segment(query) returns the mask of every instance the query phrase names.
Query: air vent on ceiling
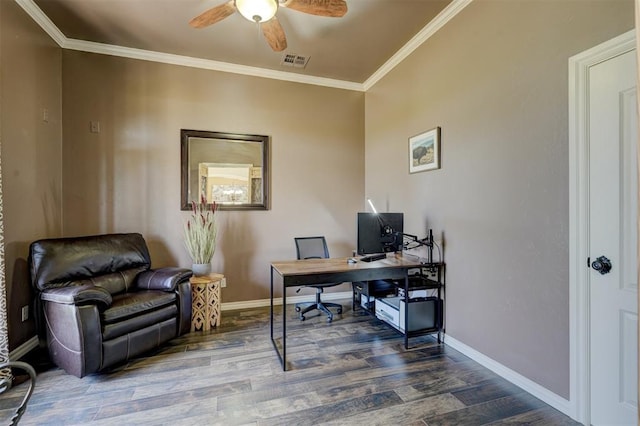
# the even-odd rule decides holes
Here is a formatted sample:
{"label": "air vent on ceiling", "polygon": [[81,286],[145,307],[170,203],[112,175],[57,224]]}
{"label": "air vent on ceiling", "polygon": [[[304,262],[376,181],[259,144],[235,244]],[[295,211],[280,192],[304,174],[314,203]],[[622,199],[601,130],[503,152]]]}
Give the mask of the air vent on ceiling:
{"label": "air vent on ceiling", "polygon": [[310,58],[309,56],[306,56],[295,54],[286,53],[288,54],[284,54],[280,65],[299,68],[305,68]]}

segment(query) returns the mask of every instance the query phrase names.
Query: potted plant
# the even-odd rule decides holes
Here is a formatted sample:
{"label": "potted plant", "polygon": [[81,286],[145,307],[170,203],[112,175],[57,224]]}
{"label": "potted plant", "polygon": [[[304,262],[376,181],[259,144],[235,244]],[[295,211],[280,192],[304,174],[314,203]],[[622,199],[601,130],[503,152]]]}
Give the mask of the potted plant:
{"label": "potted plant", "polygon": [[190,217],[184,224],[184,232],[185,246],[191,257],[193,263],[192,268],[194,275],[199,276],[206,275],[211,272],[211,261],[215,251],[217,231],[216,218],[216,214],[217,206],[215,202],[211,204],[207,203],[206,198],[202,195],[199,203],[192,201],[192,208]]}

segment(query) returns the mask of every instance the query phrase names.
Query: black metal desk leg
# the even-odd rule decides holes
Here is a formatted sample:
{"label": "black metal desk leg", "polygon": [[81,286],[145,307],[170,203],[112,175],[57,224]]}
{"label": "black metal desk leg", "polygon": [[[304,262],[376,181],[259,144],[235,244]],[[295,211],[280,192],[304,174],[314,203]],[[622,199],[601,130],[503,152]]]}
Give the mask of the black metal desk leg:
{"label": "black metal desk leg", "polygon": [[[278,349],[276,340],[274,338],[274,294],[273,290],[274,290],[273,284],[274,278],[274,269],[275,268],[271,267],[271,282],[270,295],[271,293],[270,300],[270,336],[272,343],[280,362],[283,366],[283,370],[285,367],[285,363],[283,357]],[[284,341],[284,333],[283,335],[283,343]]]}
{"label": "black metal desk leg", "polygon": [[404,316],[404,328],[405,330],[404,335],[404,339],[405,349],[409,349],[409,320],[408,322],[409,312],[409,271],[410,270],[406,269],[404,291],[404,299],[405,303]]}
{"label": "black metal desk leg", "polygon": [[282,344],[283,352],[282,361],[283,371],[287,371],[286,354],[286,287],[284,283],[284,278],[283,276],[282,297],[282,310],[283,326],[282,324],[283,329]]}

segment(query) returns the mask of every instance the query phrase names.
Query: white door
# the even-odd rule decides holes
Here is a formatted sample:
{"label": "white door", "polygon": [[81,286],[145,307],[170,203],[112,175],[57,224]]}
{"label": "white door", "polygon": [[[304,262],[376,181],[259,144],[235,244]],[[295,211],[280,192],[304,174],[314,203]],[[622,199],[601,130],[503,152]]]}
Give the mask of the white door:
{"label": "white door", "polygon": [[[637,139],[636,62],[634,50],[593,66],[589,69],[589,252],[591,268],[589,274],[590,326],[590,387],[591,423],[595,425],[637,425],[638,370],[637,365],[638,346],[637,265],[637,226],[638,200],[636,143]],[[607,271],[609,261],[612,269]]]}

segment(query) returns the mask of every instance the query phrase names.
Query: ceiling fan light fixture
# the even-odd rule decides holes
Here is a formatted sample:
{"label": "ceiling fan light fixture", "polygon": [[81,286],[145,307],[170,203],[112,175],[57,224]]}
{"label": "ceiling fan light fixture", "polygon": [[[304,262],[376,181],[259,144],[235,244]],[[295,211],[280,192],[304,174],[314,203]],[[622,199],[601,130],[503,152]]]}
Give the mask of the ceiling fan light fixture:
{"label": "ceiling fan light fixture", "polygon": [[241,14],[244,17],[249,21],[261,23],[268,21],[274,17],[278,8],[278,0],[235,0],[235,5],[237,9]]}

